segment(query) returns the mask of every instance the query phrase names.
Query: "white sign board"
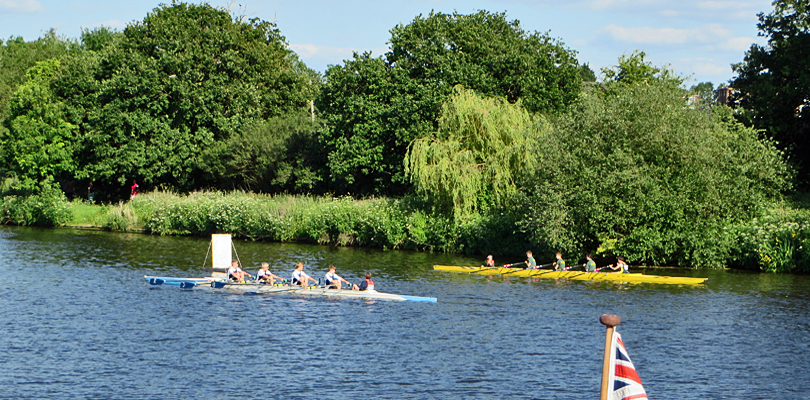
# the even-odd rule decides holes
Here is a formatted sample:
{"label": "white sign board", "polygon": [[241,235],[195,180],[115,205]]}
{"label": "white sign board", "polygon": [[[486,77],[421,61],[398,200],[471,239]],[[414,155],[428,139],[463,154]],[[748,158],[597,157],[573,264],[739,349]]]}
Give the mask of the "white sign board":
{"label": "white sign board", "polygon": [[212,267],[216,269],[226,269],[230,267],[232,260],[232,249],[231,234],[212,234]]}

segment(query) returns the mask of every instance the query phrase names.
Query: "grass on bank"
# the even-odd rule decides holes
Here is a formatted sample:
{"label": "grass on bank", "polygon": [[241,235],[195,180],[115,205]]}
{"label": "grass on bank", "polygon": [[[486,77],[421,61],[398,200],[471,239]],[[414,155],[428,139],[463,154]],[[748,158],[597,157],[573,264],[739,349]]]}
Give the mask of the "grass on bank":
{"label": "grass on bank", "polygon": [[[121,231],[142,231],[163,235],[189,235],[206,236],[212,233],[231,233],[238,237],[285,242],[295,242],[350,246],[365,246],[382,248],[474,253],[519,254],[527,248],[538,248],[514,229],[515,222],[504,217],[481,216],[463,221],[427,212],[407,199],[364,199],[253,194],[242,192],[198,192],[183,196],[160,191],[140,195],[131,201],[114,204],[91,204],[80,201],[66,202],[61,193],[30,196],[4,196],[0,205],[4,224],[52,226],[57,225],[92,226]],[[782,201],[774,202],[757,218],[728,226],[715,241],[727,254],[727,266],[773,272],[810,272],[810,195],[798,194]]]}

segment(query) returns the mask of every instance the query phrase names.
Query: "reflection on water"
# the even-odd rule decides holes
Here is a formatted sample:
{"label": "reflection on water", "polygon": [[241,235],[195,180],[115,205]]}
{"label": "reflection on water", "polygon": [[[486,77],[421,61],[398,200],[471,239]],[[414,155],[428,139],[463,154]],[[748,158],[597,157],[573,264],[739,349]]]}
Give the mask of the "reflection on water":
{"label": "reflection on water", "polygon": [[205,289],[186,290],[148,286],[142,275],[202,276],[208,240],[55,229],[0,227],[0,253],[3,356],[0,398],[209,398],[283,398],[484,399],[499,398],[592,399],[598,396],[604,329],[597,321],[601,313],[615,313],[623,317],[619,329],[651,399],[807,398],[810,365],[808,317],[810,294],[807,277],[717,271],[655,270],[649,273],[710,277],[708,285],[695,287],[465,275],[432,272],[432,264],[471,265],[481,261],[453,255],[320,247],[271,243],[235,242],[241,261],[252,270],[267,260],[275,273],[287,277],[296,261],[303,261],[311,275],[321,277],[327,264],[336,264],[341,275],[355,281],[370,270],[380,291],[439,298],[438,304],[272,295],[242,295]]}

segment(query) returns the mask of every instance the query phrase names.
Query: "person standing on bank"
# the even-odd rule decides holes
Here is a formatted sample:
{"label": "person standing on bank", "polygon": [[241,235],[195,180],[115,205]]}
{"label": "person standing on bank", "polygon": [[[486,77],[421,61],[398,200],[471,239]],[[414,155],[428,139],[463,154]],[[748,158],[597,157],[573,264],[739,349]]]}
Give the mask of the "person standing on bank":
{"label": "person standing on bank", "polygon": [[139,186],[136,181],[137,180],[133,180],[133,183],[131,187],[131,195],[130,199],[132,200],[138,194],[138,190]]}

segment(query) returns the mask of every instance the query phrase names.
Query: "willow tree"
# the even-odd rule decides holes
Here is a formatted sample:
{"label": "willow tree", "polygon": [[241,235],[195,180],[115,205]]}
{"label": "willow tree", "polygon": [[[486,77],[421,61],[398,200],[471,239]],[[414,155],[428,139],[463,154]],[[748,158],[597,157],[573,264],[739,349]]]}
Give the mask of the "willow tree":
{"label": "willow tree", "polygon": [[443,104],[438,131],[434,136],[417,139],[410,144],[405,162],[406,172],[418,193],[429,199],[437,211],[451,213],[458,219],[473,213],[505,205],[517,190],[516,180],[533,160],[529,150],[529,144],[537,135],[532,119],[520,103],[511,104],[502,98],[483,98],[460,86],[456,86],[453,95]]}

